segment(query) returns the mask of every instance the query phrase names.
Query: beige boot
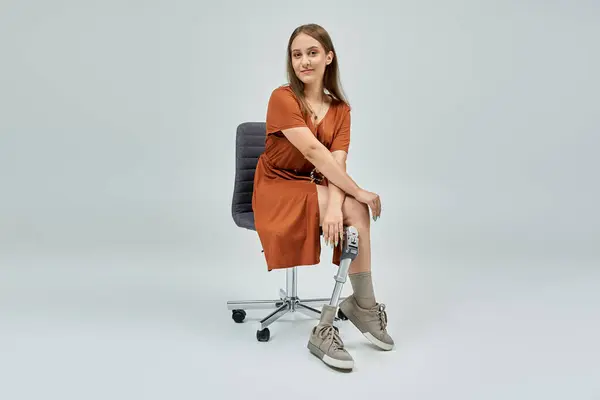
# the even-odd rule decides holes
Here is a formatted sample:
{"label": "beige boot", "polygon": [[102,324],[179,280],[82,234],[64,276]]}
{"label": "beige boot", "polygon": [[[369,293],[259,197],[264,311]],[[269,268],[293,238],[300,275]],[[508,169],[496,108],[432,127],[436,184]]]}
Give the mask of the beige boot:
{"label": "beige boot", "polygon": [[324,305],[322,310],[320,323],[312,329],[308,344],[307,346],[311,353],[316,356],[329,366],[342,369],[352,369],[354,365],[353,357],[344,349],[344,346],[339,334],[338,328],[333,326],[333,321],[337,307],[333,307],[329,305]]}
{"label": "beige boot", "polygon": [[392,350],[394,347],[394,342],[386,330],[387,326],[387,315],[384,304],[378,304],[372,308],[366,309],[360,307],[352,295],[341,302],[339,306],[340,310],[363,334],[367,339],[380,348],[384,350]]}

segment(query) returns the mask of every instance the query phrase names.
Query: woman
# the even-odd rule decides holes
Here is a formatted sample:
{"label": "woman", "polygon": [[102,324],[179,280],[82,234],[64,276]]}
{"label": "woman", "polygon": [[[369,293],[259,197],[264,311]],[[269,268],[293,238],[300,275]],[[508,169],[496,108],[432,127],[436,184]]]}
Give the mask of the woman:
{"label": "woman", "polygon": [[[350,108],[342,93],[339,82],[337,57],[330,36],[320,25],[308,24],[296,28],[289,39],[287,53],[288,84],[274,89],[269,100],[266,121],[267,134],[264,153],[260,156],[254,178],[253,205],[256,229],[263,247],[268,270],[320,264],[320,237],[323,233],[325,243],[334,247],[333,263],[339,266],[344,225],[356,227],[359,233],[359,254],[351,264],[348,274],[354,293],[338,306],[348,318],[367,338],[381,349],[391,350],[395,343],[386,331],[387,319],[384,305],[376,302],[371,279],[370,228],[369,207],[375,222],[381,213],[381,202],[378,195],[360,188],[346,173],[346,159],[350,143]],[[311,332],[308,344],[310,351],[332,367],[353,369],[353,359],[345,349],[337,329],[333,325],[336,308],[325,304],[322,310],[321,319]]]}

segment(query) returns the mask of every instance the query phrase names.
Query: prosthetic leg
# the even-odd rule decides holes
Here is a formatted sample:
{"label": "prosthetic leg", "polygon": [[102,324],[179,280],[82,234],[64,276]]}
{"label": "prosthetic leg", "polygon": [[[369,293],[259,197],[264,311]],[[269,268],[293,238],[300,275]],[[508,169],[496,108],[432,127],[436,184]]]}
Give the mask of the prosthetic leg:
{"label": "prosthetic leg", "polygon": [[334,278],[336,282],[329,305],[337,308],[340,300],[340,295],[347,278],[351,262],[358,256],[358,231],[354,226],[344,227],[344,235],[342,243],[342,248],[340,265]]}
{"label": "prosthetic leg", "polygon": [[335,284],[329,304],[323,306],[319,323],[312,330],[307,346],[311,353],[320,359],[326,364],[334,368],[347,369],[352,369],[354,365],[353,357],[345,350],[337,328],[333,324],[340,299],[340,296],[343,286],[347,279],[351,262],[355,259],[358,254],[358,230],[351,226],[344,229],[344,236],[342,242],[342,250],[341,254],[340,265],[334,278]]}

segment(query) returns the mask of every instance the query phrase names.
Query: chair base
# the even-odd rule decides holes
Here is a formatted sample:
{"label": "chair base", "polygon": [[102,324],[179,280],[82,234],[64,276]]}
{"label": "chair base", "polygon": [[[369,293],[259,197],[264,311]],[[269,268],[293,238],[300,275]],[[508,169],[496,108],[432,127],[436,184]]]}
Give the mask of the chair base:
{"label": "chair base", "polygon": [[[297,296],[297,267],[287,268],[286,275],[286,290],[280,289],[279,293],[280,297],[276,300],[251,300],[227,301],[228,310],[232,310],[232,317],[234,321],[240,323],[244,321],[246,314],[245,310],[253,309],[266,310],[276,308],[271,313],[260,320],[257,335],[258,341],[268,341],[270,336],[268,328],[272,323],[289,313],[300,312],[305,315],[319,320],[322,312],[312,307],[318,305],[329,304],[332,297],[324,298],[318,298],[302,299]],[[345,300],[345,297],[340,297],[339,301]],[[340,321],[339,315],[335,320]]]}

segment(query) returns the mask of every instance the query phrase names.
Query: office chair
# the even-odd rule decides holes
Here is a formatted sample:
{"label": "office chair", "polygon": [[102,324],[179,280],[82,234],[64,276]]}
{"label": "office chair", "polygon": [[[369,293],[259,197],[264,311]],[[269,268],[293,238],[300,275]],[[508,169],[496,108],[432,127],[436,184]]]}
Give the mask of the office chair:
{"label": "office chair", "polygon": [[[258,341],[267,342],[270,338],[269,326],[287,313],[300,312],[310,317],[320,319],[321,312],[310,305],[329,303],[335,307],[345,298],[340,296],[343,285],[346,281],[350,263],[358,255],[358,233],[355,227],[344,227],[344,237],[342,241],[342,252],[340,265],[334,278],[335,284],[331,298],[323,298],[301,299],[298,295],[298,267],[286,268],[286,289],[280,289],[278,299],[270,300],[240,300],[227,302],[228,309],[232,311],[232,318],[237,323],[242,323],[246,316],[246,309],[275,309],[260,321],[256,336]],[[235,178],[232,205],[232,217],[237,226],[255,231],[254,217],[252,207],[252,198],[254,183],[254,176],[259,156],[265,150],[266,122],[243,122],[237,127],[236,138]],[[336,321],[348,319],[338,310]]]}

